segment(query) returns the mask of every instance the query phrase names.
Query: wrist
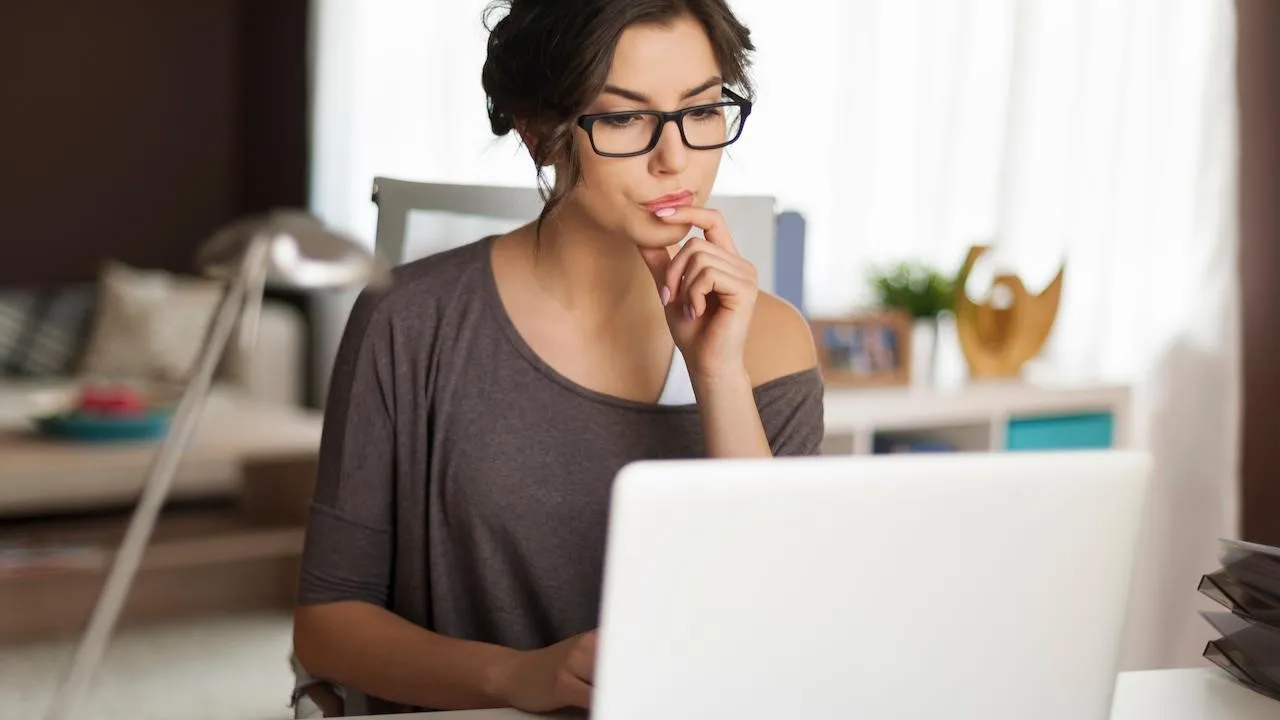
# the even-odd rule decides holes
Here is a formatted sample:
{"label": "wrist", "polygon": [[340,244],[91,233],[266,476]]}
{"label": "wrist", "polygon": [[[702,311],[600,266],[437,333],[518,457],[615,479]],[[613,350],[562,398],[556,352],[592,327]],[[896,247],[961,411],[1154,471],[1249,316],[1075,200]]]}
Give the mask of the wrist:
{"label": "wrist", "polygon": [[751,389],[751,378],[744,365],[738,367],[717,369],[713,371],[690,371],[690,380],[696,393],[710,392],[739,391],[743,389]]}
{"label": "wrist", "polygon": [[495,707],[508,707],[512,705],[515,692],[513,687],[517,673],[516,668],[524,654],[522,651],[504,647],[496,647],[493,656],[485,666],[482,689],[485,695],[493,701]]}

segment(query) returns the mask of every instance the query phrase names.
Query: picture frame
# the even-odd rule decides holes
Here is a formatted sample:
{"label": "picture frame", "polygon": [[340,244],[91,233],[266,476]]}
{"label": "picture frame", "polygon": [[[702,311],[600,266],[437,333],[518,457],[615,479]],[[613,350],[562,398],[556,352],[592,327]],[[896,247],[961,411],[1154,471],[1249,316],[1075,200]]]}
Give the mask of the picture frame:
{"label": "picture frame", "polygon": [[851,387],[904,386],[910,383],[911,344],[913,320],[907,312],[887,309],[856,313],[842,317],[813,318],[810,323],[821,369],[827,385]]}

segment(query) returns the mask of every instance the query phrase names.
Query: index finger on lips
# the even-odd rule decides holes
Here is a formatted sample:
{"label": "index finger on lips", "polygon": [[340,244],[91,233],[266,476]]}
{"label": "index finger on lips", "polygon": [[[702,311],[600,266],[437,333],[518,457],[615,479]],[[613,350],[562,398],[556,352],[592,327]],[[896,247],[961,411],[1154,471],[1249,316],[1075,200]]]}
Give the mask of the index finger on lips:
{"label": "index finger on lips", "polygon": [[689,206],[684,206],[676,209],[674,213],[662,219],[673,224],[689,223],[701,229],[706,240],[733,253],[739,254],[722,213],[714,209]]}

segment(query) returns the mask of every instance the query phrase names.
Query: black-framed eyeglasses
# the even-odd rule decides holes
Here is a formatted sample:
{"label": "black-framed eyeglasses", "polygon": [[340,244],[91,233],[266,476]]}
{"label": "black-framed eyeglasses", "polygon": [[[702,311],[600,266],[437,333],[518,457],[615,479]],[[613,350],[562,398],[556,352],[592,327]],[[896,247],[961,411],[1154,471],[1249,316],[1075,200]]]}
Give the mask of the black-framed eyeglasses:
{"label": "black-framed eyeglasses", "polygon": [[726,87],[722,91],[727,100],[715,103],[694,106],[671,112],[653,111],[628,111],[582,115],[576,123],[588,133],[594,151],[599,155],[607,157],[630,157],[646,154],[656,147],[667,122],[675,122],[685,145],[694,150],[709,150],[721,148],[731,144],[739,138],[753,104]]}

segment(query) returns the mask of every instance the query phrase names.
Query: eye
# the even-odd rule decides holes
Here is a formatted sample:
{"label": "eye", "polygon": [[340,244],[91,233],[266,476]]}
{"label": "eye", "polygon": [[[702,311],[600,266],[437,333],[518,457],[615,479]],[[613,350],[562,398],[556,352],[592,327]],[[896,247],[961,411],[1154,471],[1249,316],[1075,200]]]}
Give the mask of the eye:
{"label": "eye", "polygon": [[723,115],[723,107],[719,106],[711,106],[692,109],[686,116],[695,120],[704,120],[716,118]]}
{"label": "eye", "polygon": [[601,118],[599,122],[611,128],[624,128],[644,122],[644,116],[636,114],[631,115],[612,115]]}

